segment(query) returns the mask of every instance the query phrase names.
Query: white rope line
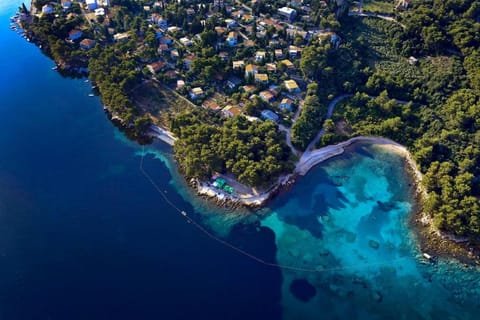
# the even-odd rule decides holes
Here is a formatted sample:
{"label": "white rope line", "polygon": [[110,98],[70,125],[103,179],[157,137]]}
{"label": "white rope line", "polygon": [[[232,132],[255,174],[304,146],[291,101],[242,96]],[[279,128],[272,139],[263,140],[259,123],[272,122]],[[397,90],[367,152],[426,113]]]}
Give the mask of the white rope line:
{"label": "white rope line", "polygon": [[172,202],[155,182],[151,176],[147,173],[143,167],[145,152],[145,145],[143,148],[140,163],[140,170],[145,177],[162,197],[167,204],[177,211],[177,213],[185,218],[187,222],[193,225],[200,231],[210,238],[235,251],[257,262],[267,266],[288,270],[296,271],[317,273],[322,272],[337,271],[349,269],[358,269],[372,266],[387,265],[400,261],[408,259],[409,258],[401,258],[385,261],[374,262],[348,266],[327,268],[318,268],[322,265],[316,266],[304,266],[306,267],[279,264],[267,261],[236,246],[229,242],[216,236],[201,225],[184,211],[182,210]]}

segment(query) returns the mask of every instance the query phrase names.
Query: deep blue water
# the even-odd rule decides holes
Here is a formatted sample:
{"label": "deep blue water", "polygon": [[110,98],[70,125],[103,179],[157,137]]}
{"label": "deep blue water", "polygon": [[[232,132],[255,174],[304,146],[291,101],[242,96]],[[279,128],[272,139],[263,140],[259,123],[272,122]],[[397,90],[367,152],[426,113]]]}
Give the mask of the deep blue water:
{"label": "deep blue water", "polygon": [[[15,33],[8,29],[9,18],[21,2],[17,0],[1,0],[0,5],[0,153],[0,319],[378,319],[476,319],[480,313],[480,272],[443,259],[436,265],[422,264],[421,255],[407,221],[412,209],[409,181],[401,157],[368,145],[359,145],[344,155],[318,166],[291,189],[275,199],[262,213],[269,213],[259,220],[255,214],[239,219],[237,214],[212,208],[204,201],[193,196],[177,172],[170,156],[170,149],[159,143],[144,148],[126,138],[106,117],[98,97],[88,97],[91,85],[81,80],[63,78],[52,70],[53,62]],[[139,167],[143,155],[145,169],[162,191],[175,205],[233,244],[268,261],[317,271],[295,271],[264,266],[208,238],[165,202],[158,192],[142,174]]]}
{"label": "deep blue water", "polygon": [[[16,0],[1,0],[0,8],[0,144],[0,319],[265,319],[280,318],[280,297],[281,275],[278,269],[268,268],[251,261],[209,239],[195,229],[165,204],[139,170],[141,146],[125,140],[104,114],[99,99],[89,97],[90,85],[82,80],[65,79],[52,70],[53,63],[34,46],[9,29],[9,18],[21,2]],[[233,232],[232,238],[246,238],[240,244],[246,248],[253,247],[263,256],[275,258],[273,232],[259,232],[243,227]],[[169,183],[171,176],[163,163],[147,155],[145,167],[179,207],[190,212],[192,207],[178,195]],[[170,152],[159,144],[149,148]]]}

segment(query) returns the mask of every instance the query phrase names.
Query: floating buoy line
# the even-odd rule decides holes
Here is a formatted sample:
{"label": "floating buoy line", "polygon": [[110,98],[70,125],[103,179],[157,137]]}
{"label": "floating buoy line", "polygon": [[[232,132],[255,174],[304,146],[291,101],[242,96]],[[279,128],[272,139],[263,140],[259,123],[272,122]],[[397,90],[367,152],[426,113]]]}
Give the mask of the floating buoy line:
{"label": "floating buoy line", "polygon": [[162,191],[161,189],[150,175],[146,171],[143,166],[145,154],[145,146],[142,146],[143,148],[139,167],[141,172],[154,188],[161,196],[166,203],[176,211],[176,213],[185,218],[187,222],[192,225],[209,238],[242,255],[263,265],[286,270],[315,273],[337,271],[349,269],[356,269],[382,265],[388,265],[408,258],[400,258],[387,261],[382,261],[339,267],[325,268],[321,265],[315,266],[301,266],[285,265],[267,261],[251,253],[246,251],[223,239],[215,235],[204,227],[185,211],[176,206],[166,195],[166,190]]}

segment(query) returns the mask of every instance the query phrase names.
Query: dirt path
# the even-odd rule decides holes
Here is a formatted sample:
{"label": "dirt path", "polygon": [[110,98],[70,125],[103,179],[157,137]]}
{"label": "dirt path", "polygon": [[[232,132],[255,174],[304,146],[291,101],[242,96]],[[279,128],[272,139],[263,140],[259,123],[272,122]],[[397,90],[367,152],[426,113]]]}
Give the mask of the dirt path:
{"label": "dirt path", "polygon": [[395,23],[399,25],[403,28],[405,29],[406,27],[405,25],[401,23],[393,17],[384,14],[368,13],[364,13],[362,8],[362,12],[350,11],[348,12],[348,16],[368,17],[373,17],[378,18]]}

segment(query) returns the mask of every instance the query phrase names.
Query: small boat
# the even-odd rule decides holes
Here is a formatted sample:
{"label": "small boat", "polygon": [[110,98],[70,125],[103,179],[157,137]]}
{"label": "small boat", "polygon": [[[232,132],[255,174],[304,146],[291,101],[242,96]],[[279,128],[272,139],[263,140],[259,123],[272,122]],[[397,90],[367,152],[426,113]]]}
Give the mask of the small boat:
{"label": "small boat", "polygon": [[187,216],[187,213],[185,211],[181,211],[181,213],[183,216]]}
{"label": "small boat", "polygon": [[94,94],[90,93],[92,94],[87,95],[90,97],[94,97]]}
{"label": "small boat", "polygon": [[54,66],[53,68],[52,66],[52,70],[57,70],[58,68],[58,66]]}
{"label": "small boat", "polygon": [[88,83],[90,81],[87,79],[83,82]]}

